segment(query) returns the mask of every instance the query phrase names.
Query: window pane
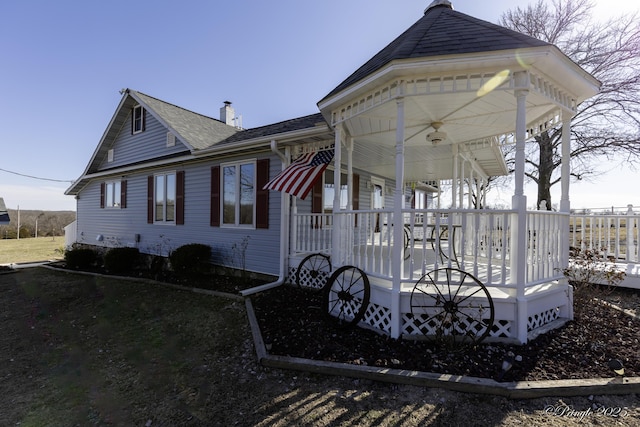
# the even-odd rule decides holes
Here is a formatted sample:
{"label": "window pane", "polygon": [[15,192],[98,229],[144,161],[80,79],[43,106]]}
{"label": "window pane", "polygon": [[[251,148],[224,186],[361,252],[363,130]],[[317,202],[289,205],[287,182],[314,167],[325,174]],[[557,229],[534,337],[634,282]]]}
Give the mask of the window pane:
{"label": "window pane", "polygon": [[142,130],[142,115],[143,111],[142,107],[139,106],[134,108],[134,114],[133,121],[134,119],[133,128],[134,132],[138,132]]}
{"label": "window pane", "polygon": [[227,166],[223,168],[223,224],[235,224],[236,212],[235,214],[236,198],[236,166]]}
{"label": "window pane", "polygon": [[240,188],[241,192],[240,197],[240,224],[251,225],[253,224],[255,195],[254,188],[254,164],[244,164],[240,166]]}
{"label": "window pane", "polygon": [[121,195],[121,184],[120,182],[116,182],[114,183],[113,184],[113,204],[112,206],[116,207],[120,207]]}
{"label": "window pane", "polygon": [[155,195],[154,193],[155,200],[155,221],[164,221],[165,188],[164,181],[165,176],[155,176]]}
{"label": "window pane", "polygon": [[176,183],[176,178],[175,174],[166,175],[166,221],[175,221],[175,205]]}
{"label": "window pane", "polygon": [[108,183],[107,182],[105,191],[106,193],[106,206],[109,207],[113,206],[113,183]]}

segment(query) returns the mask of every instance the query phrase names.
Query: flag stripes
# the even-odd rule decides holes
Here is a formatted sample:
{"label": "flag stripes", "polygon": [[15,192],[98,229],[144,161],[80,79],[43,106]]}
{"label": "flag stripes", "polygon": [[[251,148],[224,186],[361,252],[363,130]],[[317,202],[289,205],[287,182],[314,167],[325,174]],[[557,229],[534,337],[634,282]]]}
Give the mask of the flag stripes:
{"label": "flag stripes", "polygon": [[284,192],[300,198],[304,200],[317,180],[321,177],[323,172],[334,157],[334,149],[305,153],[265,185],[262,189],[267,189]]}

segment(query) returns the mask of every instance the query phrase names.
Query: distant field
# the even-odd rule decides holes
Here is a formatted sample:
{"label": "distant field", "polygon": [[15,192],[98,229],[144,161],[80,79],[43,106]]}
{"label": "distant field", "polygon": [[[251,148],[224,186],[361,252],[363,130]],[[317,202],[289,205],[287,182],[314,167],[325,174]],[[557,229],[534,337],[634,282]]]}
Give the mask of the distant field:
{"label": "distant field", "polygon": [[13,239],[0,240],[0,264],[18,263],[36,261],[60,259],[63,258],[64,236],[58,236],[54,238],[48,237]]}

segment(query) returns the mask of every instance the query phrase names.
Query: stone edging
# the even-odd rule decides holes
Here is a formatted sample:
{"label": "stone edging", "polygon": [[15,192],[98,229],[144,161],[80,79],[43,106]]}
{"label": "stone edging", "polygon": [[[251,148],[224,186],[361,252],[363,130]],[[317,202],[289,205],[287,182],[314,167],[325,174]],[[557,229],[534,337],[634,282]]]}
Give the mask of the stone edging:
{"label": "stone edging", "polygon": [[[252,303],[249,297],[198,288],[181,286],[153,280],[140,278],[122,277],[122,279],[165,286],[170,288],[240,301],[244,301],[258,360],[261,365],[268,367],[372,380],[391,383],[447,389],[454,391],[502,396],[513,399],[536,398],[555,396],[559,397],[626,394],[640,393],[640,377],[621,377],[586,379],[506,382],[502,383],[491,379],[454,375],[346,364],[342,363],[319,361],[293,357],[268,355],[262,336]],[[66,272],[113,278],[114,276],[97,273],[76,271]],[[45,265],[39,267],[65,272],[65,270]]]}

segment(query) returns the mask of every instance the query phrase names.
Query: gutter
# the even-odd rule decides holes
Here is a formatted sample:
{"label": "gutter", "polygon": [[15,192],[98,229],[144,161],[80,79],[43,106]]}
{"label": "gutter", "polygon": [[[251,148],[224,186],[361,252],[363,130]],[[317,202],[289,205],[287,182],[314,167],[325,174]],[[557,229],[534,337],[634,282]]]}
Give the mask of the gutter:
{"label": "gutter", "polygon": [[[279,275],[276,281],[252,288],[240,291],[240,295],[244,297],[249,296],[264,291],[278,287],[284,284],[287,276],[286,268],[289,250],[290,196],[285,193],[281,193],[281,214],[280,243],[280,262]],[[278,148],[278,144],[275,140],[271,140],[271,150],[282,160],[282,169],[284,170],[288,162],[287,160],[291,150],[286,146],[284,155]]]}

